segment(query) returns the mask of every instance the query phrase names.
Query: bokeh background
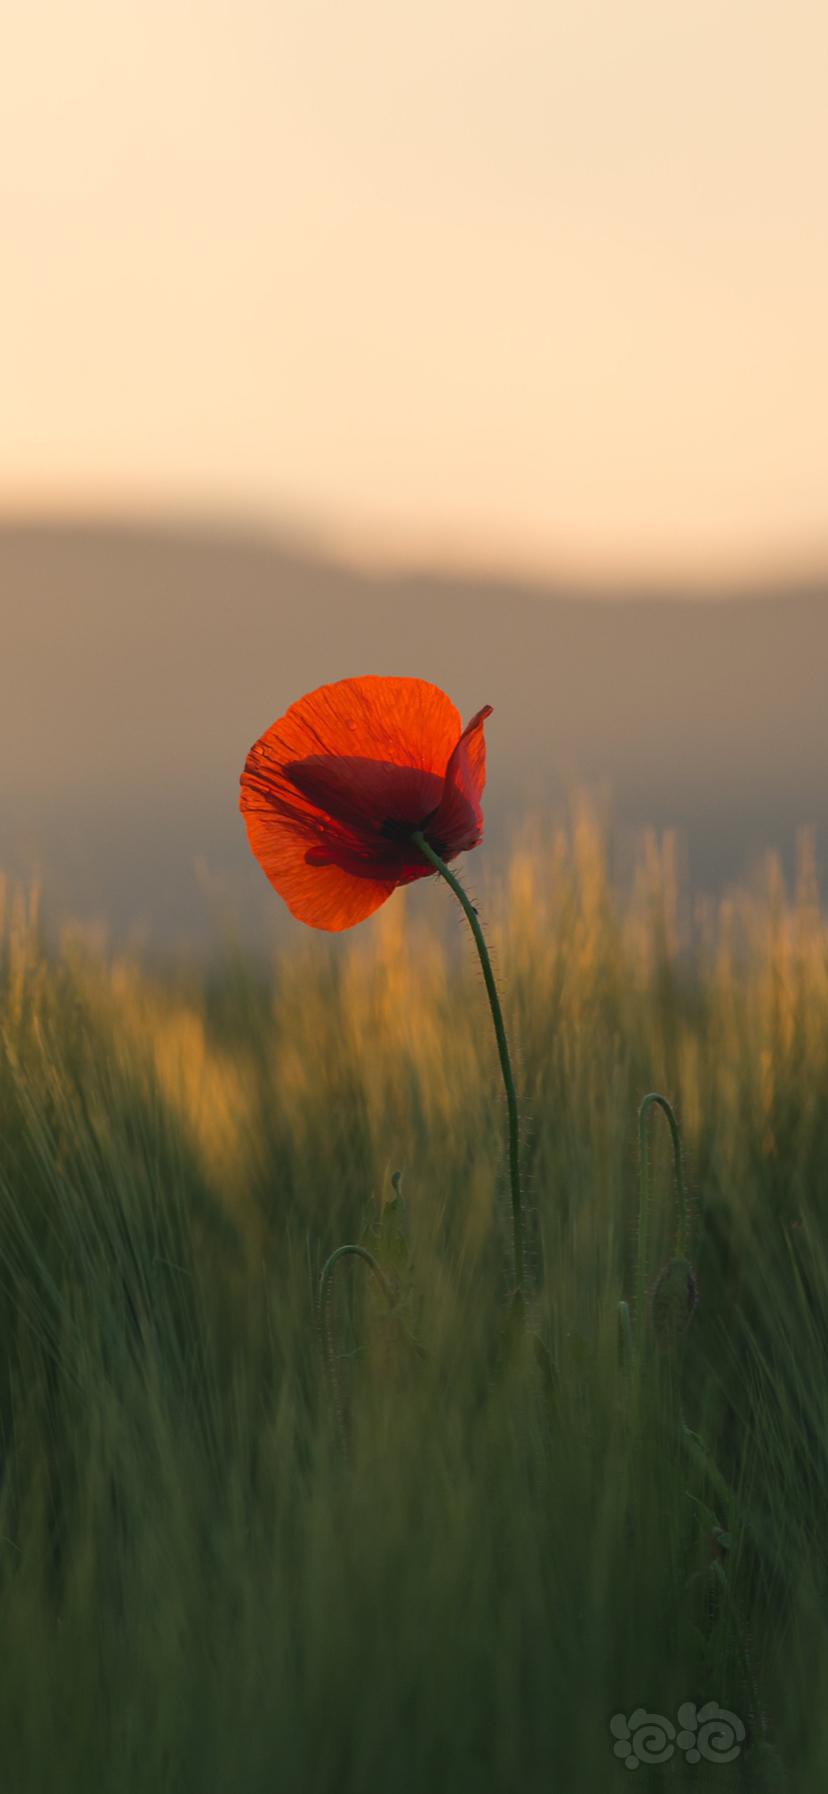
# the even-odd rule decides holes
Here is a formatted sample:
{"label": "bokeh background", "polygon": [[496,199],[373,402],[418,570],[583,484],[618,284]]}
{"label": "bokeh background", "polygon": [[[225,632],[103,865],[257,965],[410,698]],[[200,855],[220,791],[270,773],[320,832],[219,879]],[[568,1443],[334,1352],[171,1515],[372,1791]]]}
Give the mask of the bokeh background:
{"label": "bokeh background", "polygon": [[71,8],[12,0],[5,15],[0,104],[3,323],[0,345],[0,866],[43,876],[46,905],[168,942],[202,937],[230,912],[249,930],[275,926],[277,907],[248,853],[236,807],[238,773],[250,741],[298,694],[323,680],[366,671],[417,673],[445,684],[465,712],[491,702],[489,832],[494,857],[530,810],[551,819],[587,786],[624,831],[676,827],[694,886],[720,890],[773,845],[791,863],[798,826],[828,824],[828,416],[827,13],[809,0],[599,4],[594,0],[424,1],[415,9],[328,0],[80,0]]}

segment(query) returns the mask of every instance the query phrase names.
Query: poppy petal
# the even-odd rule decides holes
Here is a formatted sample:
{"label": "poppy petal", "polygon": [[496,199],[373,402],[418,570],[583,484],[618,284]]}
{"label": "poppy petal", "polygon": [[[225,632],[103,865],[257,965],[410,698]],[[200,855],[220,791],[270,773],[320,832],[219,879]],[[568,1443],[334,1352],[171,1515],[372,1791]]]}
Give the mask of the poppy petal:
{"label": "poppy petal", "polygon": [[324,685],[296,702],[263,735],[259,744],[262,760],[280,765],[314,756],[338,758],[358,755],[366,760],[434,772],[442,778],[461,727],[461,719],[455,705],[437,686],[416,678],[367,676]]}
{"label": "poppy petal", "polygon": [[382,879],[356,875],[346,870],[334,860],[324,858],[325,848],[310,845],[303,831],[280,825],[267,812],[246,810],[245,819],[250,847],[266,875],[295,918],[319,929],[341,931],[367,918],[391,895],[398,882],[396,878]]}
{"label": "poppy petal", "polygon": [[396,886],[429,873],[405,851],[406,824],[415,827],[441,803],[446,769],[458,740],[460,716],[451,700],[438,688],[420,679],[369,676],[324,686],[298,701],[252,746],[242,776],[241,804],[252,850],[272,884],[298,918],[320,928],[339,929],[351,926],[378,908]]}
{"label": "poppy petal", "polygon": [[377,761],[354,755],[335,757],[317,755],[286,763],[284,774],[297,790],[317,808],[349,829],[375,831],[389,820],[416,828],[440,801],[444,781],[438,774],[412,767]]}
{"label": "poppy petal", "polygon": [[442,845],[444,857],[453,857],[474,847],[481,840],[483,824],[481,801],[486,775],[486,746],[483,726],[493,707],[487,705],[480,709],[465,727],[450,756],[445,775],[442,797],[438,809],[429,821],[427,833],[429,839]]}

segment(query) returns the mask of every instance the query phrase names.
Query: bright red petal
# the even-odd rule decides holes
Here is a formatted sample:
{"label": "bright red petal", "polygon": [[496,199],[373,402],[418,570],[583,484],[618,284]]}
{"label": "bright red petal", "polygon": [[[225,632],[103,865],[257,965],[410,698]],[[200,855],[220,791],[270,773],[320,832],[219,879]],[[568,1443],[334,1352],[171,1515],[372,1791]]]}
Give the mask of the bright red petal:
{"label": "bright red petal", "polygon": [[365,919],[381,906],[395,889],[397,879],[383,880],[353,875],[332,861],[322,864],[312,857],[316,851],[303,832],[279,825],[266,812],[247,809],[244,815],[250,847],[271,883],[297,919],[316,928],[332,931],[344,930]]}
{"label": "bright red petal", "polygon": [[456,706],[440,689],[426,681],[415,678],[368,676],[340,681],[321,687],[301,699],[267,730],[257,745],[264,757],[280,765],[314,756],[333,758],[357,756],[369,761],[434,772],[442,778],[462,725]]}

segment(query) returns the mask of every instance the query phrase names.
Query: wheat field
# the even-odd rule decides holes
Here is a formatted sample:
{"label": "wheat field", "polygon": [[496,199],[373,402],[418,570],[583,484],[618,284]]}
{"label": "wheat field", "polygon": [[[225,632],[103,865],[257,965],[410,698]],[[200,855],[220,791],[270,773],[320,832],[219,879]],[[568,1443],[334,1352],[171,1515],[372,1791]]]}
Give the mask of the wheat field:
{"label": "wheat field", "polygon": [[[531,832],[500,880],[475,885],[503,999],[520,1094],[529,1327],[511,1319],[505,1111],[480,976],[459,920],[435,930],[410,890],[348,937],[293,932],[288,949],[268,957],[224,939],[208,959],[155,965],[74,927],[46,942],[32,891],[4,891],[0,984],[0,1787],[9,1794],[262,1794],[608,1793],[626,1783],[639,1709],[672,1722],[683,1705],[716,1701],[741,1723],[737,1752],[690,1754],[676,1742],[639,1759],[644,1785],[821,1793],[828,1782],[828,1383],[828,935],[806,834],[792,890],[777,864],[722,902],[694,901],[677,876],[674,841],[647,837],[632,879],[617,880],[606,835],[584,810],[565,833]],[[651,1090],[674,1103],[684,1142],[696,1311],[675,1327],[636,1293],[641,1190],[637,1112]],[[651,1112],[647,1288],[675,1252],[677,1208],[668,1128]],[[371,1251],[385,1285],[356,1254],[337,1260],[318,1309],[322,1265],[343,1242]]]}

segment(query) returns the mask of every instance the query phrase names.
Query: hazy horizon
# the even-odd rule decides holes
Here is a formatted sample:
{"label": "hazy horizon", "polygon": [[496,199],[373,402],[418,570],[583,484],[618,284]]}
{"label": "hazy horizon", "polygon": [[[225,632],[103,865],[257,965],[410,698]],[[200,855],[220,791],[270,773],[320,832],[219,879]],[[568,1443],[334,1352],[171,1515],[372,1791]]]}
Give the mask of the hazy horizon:
{"label": "hazy horizon", "polygon": [[175,498],[148,500],[118,497],[100,506],[81,499],[4,503],[0,493],[0,533],[6,539],[38,538],[75,540],[82,536],[109,537],[122,543],[129,538],[247,544],[258,543],[286,557],[316,563],[366,578],[401,582],[422,577],[490,589],[517,588],[530,595],[563,597],[577,601],[727,603],[828,590],[828,548],[809,551],[805,544],[781,559],[748,560],[732,568],[683,570],[678,567],[598,570],[583,564],[571,566],[562,558],[543,566],[524,565],[520,557],[476,555],[472,544],[426,543],[419,547],[339,529],[321,513],[301,517],[244,504],[178,503]]}
{"label": "hazy horizon", "polygon": [[445,687],[465,715],[490,702],[486,851],[468,868],[473,879],[488,877],[530,812],[551,828],[565,817],[571,792],[586,788],[609,806],[621,837],[629,841],[646,827],[678,830],[693,891],[720,892],[772,847],[791,865],[797,828],[815,825],[819,851],[828,831],[828,715],[824,701],[824,668],[828,661],[828,579],[699,600],[674,591],[664,602],[612,588],[594,592],[432,571],[365,572],[265,531],[171,524],[0,525],[0,870],[21,874],[39,866],[52,911],[108,920],[118,938],[141,926],[157,946],[204,938],[229,913],[251,941],[265,939],[286,917],[249,854],[237,808],[239,774],[250,743],[297,697],[325,681],[367,672],[415,673]]}

